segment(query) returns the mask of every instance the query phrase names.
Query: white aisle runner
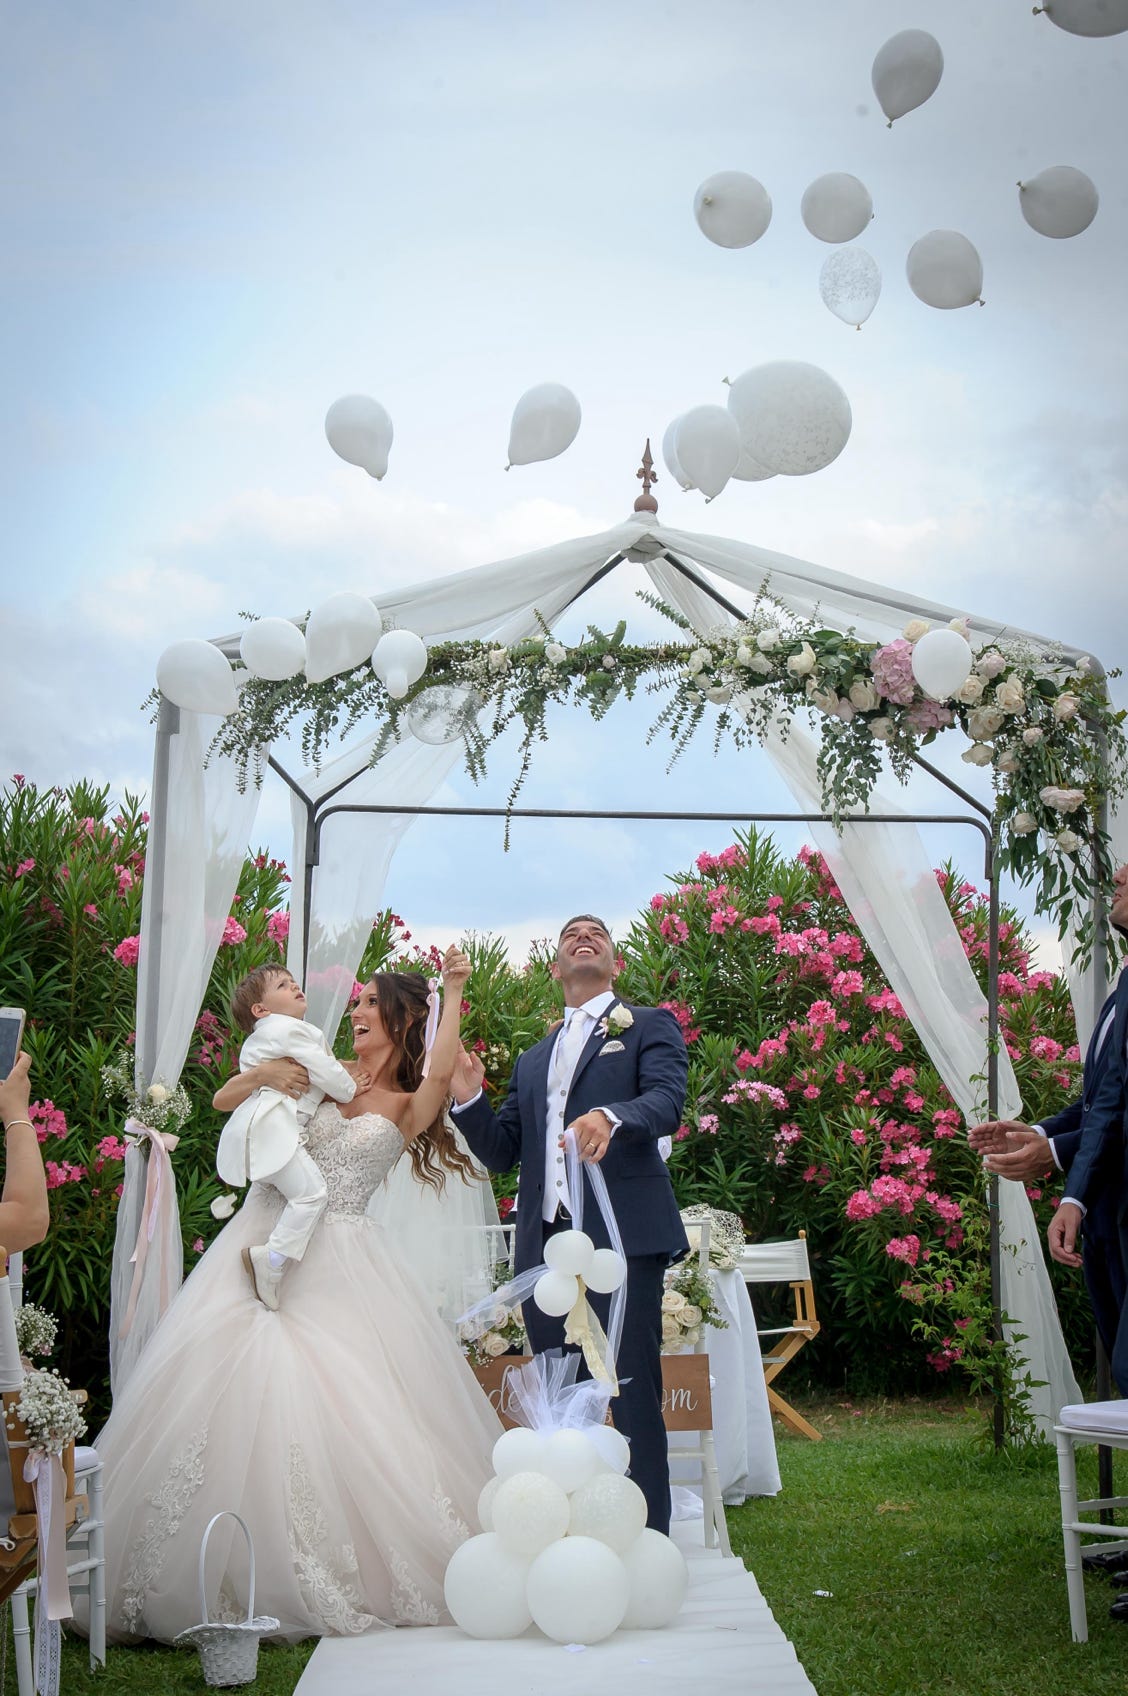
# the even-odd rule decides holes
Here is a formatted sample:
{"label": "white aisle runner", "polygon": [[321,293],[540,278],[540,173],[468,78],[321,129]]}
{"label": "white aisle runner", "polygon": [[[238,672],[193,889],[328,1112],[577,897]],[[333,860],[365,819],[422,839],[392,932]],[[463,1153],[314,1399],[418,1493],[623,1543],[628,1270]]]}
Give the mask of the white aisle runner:
{"label": "white aisle runner", "polygon": [[791,1645],[775,1621],[753,1578],[740,1561],[703,1548],[701,1521],[675,1524],[673,1531],[690,1564],[690,1590],[678,1620],[662,1631],[624,1631],[591,1648],[569,1649],[551,1642],[533,1630],[517,1640],[478,1642],[454,1628],[413,1628],[321,1639],[299,1682],[294,1696],[372,1696],[373,1691],[411,1691],[413,1696],[498,1696],[499,1691],[518,1696],[573,1696],[578,1688],[611,1692],[616,1696],[651,1696],[654,1691],[705,1689],[742,1696],[817,1696]]}

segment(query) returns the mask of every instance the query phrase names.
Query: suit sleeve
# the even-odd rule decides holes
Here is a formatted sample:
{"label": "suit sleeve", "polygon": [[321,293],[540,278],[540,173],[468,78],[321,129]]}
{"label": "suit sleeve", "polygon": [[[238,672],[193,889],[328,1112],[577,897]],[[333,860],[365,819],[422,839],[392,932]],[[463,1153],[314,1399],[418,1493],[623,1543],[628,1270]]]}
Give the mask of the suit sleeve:
{"label": "suit sleeve", "polygon": [[638,1073],[639,1089],[635,1097],[626,1101],[606,1103],[606,1108],[620,1120],[615,1136],[651,1140],[674,1135],[679,1128],[684,1110],[688,1069],[688,1054],[681,1031],[674,1017],[666,1009],[647,1009],[645,1019],[640,1016],[643,1010],[636,1010],[639,1033]]}
{"label": "suit sleeve", "polygon": [[1088,1208],[1096,1198],[1102,1170],[1107,1170],[1107,1151],[1123,1137],[1125,1065],[1124,1055],[1118,1042],[1116,1051],[1109,1055],[1093,1097],[1083,1115],[1079,1146],[1067,1173],[1064,1194]]}
{"label": "suit sleeve", "polygon": [[306,1030],[290,1056],[304,1065],[309,1073],[312,1085],[339,1102],[350,1103],[356,1091],[355,1081],[330,1051],[323,1035],[314,1036],[313,1030]]}
{"label": "suit sleeve", "polygon": [[520,1162],[522,1136],[518,1094],[521,1059],[517,1060],[513,1070],[506,1099],[498,1111],[494,1111],[484,1090],[475,1101],[452,1117],[474,1155],[491,1171],[508,1172]]}
{"label": "suit sleeve", "polygon": [[[1083,1117],[1081,1100],[1079,1098],[1057,1114],[1037,1121],[1047,1138],[1057,1139],[1072,1133],[1080,1131]],[[1058,1148],[1058,1157],[1064,1169],[1067,1169],[1076,1145],[1068,1144],[1069,1153],[1064,1154]]]}

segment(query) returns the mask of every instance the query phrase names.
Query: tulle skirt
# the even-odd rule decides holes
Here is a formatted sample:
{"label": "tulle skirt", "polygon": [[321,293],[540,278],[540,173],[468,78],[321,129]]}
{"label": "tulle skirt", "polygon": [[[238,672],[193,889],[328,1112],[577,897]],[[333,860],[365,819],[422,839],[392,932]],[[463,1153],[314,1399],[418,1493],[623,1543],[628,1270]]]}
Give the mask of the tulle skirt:
{"label": "tulle skirt", "polygon": [[[203,1530],[214,1513],[232,1508],[248,1522],[257,1563],[255,1613],[277,1617],[281,1637],[356,1633],[380,1626],[445,1623],[442,1582],[449,1555],[477,1526],[476,1499],[491,1473],[491,1448],[502,1428],[453,1341],[380,1225],[358,1215],[326,1215],[303,1259],[285,1273],[279,1312],[270,1312],[255,1298],[240,1258],[245,1244],[264,1241],[278,1209],[256,1189],[185,1282],[123,1389],[96,1444],[105,1462],[106,1560],[109,1634],[167,1641],[202,1619],[196,1571]],[[211,1619],[245,1619],[248,1591],[244,1538],[232,1520],[222,1520],[211,1535],[207,1568],[207,1603]]]}

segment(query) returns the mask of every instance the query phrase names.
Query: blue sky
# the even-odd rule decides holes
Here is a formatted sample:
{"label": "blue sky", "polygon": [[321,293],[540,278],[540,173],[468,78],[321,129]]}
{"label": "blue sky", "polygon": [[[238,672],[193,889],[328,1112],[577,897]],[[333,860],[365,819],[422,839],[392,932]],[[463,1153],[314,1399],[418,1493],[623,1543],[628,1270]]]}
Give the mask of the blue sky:
{"label": "blue sky", "polygon": [[[24,663],[0,727],[4,766],[50,784],[87,776],[135,790],[149,781],[149,727],[140,707],[167,641],[233,629],[239,612],[296,614],[338,588],[386,589],[608,526],[628,513],[641,444],[689,406],[723,399],[722,378],[773,357],[805,358],[830,370],[851,397],[854,435],[838,462],[814,477],[732,486],[712,505],[659,483],[664,521],[753,541],[1092,646],[1108,666],[1122,660],[1128,596],[1122,542],[1128,499],[1124,301],[1128,200],[1122,121],[1128,37],[1081,41],[1032,16],[1029,0],[944,0],[911,17],[899,0],[703,0],[693,9],[671,4],[200,3],[154,8],[50,1],[9,12],[2,77],[7,255],[0,282],[7,392],[0,445],[6,500],[5,635]],[[460,827],[453,880],[450,828],[423,825],[388,892],[419,930],[473,926],[539,935],[595,881],[609,910],[625,917],[707,840],[704,830],[521,835],[507,861],[489,827]],[[646,708],[595,729],[565,714],[528,799],[596,806],[787,804],[755,755],[712,760],[704,746],[668,780],[663,753],[639,754]],[[883,299],[860,334],[831,318],[816,293],[825,248],[802,228],[798,201],[812,177],[851,170],[870,187],[876,216],[862,241],[883,269]],[[985,307],[937,314],[912,297],[903,276],[907,248],[934,227],[962,229],[983,254]],[[938,94],[888,131],[868,85],[873,53],[907,23],[932,29],[947,60]],[[545,379],[568,383],[585,409],[579,440],[560,460],[503,474],[510,410],[522,390]],[[724,168],[751,171],[773,195],[773,223],[757,245],[730,253],[706,243],[691,217],[697,183]],[[1015,182],[1055,163],[1087,170],[1103,197],[1095,224],[1073,242],[1040,239],[1020,219]],[[341,392],[372,392],[393,414],[397,439],[383,484],[335,460],[321,433],[325,408]],[[647,629],[629,581],[601,588],[590,616]],[[283,798],[266,797],[260,834],[281,847]],[[499,749],[486,799],[503,798],[513,765]]]}

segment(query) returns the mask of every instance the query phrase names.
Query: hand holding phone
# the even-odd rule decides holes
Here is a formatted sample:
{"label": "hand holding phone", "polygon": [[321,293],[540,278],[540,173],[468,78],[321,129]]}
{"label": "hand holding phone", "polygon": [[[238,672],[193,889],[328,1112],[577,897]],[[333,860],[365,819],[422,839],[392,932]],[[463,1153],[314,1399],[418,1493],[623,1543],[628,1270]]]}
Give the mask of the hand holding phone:
{"label": "hand holding phone", "polygon": [[0,1082],[8,1077],[20,1053],[26,1015],[24,1009],[12,1007],[0,1007]]}

